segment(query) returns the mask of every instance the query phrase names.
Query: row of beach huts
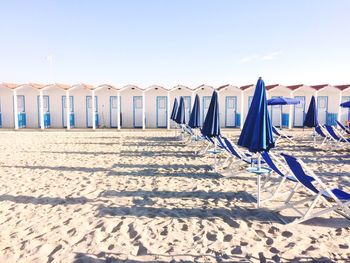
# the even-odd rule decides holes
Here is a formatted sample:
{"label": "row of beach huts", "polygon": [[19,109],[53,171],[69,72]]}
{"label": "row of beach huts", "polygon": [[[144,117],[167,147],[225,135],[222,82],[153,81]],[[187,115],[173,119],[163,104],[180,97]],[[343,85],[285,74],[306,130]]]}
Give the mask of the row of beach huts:
{"label": "row of beach huts", "polygon": [[[95,86],[83,84],[70,85],[56,84],[45,85],[39,84],[23,84],[1,83],[0,88],[0,127],[17,129],[26,128],[64,128],[68,129],[77,128],[114,128],[118,129],[125,128],[170,128],[174,125],[169,119],[175,98],[184,97],[186,113],[186,121],[188,121],[195,94],[200,96],[201,120],[204,120],[210,101],[213,90],[217,90],[219,95],[220,109],[220,120],[222,128],[242,128],[247,113],[254,93],[254,85],[248,85],[239,87],[232,85],[225,85],[217,88],[207,85],[202,85],[194,89],[180,85],[170,88],[154,85],[144,89],[134,85],[127,85],[123,87],[117,87],[106,84]],[[299,85],[285,86],[277,84],[266,86],[268,98],[279,97],[286,97],[297,98],[302,102],[298,105],[274,106],[268,108],[274,125],[288,128],[301,127],[312,95],[316,97],[318,112],[318,117],[320,124],[334,125],[336,120],[343,122],[349,120],[349,109],[341,108],[339,103],[350,100],[350,85]]]}

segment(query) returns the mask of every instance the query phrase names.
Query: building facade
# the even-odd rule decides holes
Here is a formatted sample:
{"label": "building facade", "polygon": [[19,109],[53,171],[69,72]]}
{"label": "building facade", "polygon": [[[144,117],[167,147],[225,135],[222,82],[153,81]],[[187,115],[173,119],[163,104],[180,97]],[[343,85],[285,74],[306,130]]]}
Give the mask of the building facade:
{"label": "building facade", "polygon": [[[116,129],[129,128],[169,128],[174,127],[174,123],[169,119],[174,99],[183,96],[185,104],[185,117],[188,122],[195,95],[198,94],[200,99],[201,121],[203,123],[208,109],[212,93],[215,89],[218,93],[220,105],[220,120],[222,128],[242,128],[250,106],[255,88],[254,84],[240,87],[228,84],[217,88],[207,85],[202,85],[193,89],[181,84],[169,89],[158,85],[153,85],[145,89],[134,85],[119,87],[107,84],[93,86],[85,84],[70,85],[56,84],[44,85],[31,83],[22,85],[3,83],[0,86],[0,127],[17,129],[26,128],[64,128],[68,129],[79,128],[112,128]],[[335,125],[336,120],[344,122],[350,119],[349,109],[339,107],[341,102],[350,100],[350,85],[319,85],[309,86],[304,84],[287,86],[277,84],[266,86],[268,98],[283,97],[297,98],[302,102],[296,105],[274,106],[269,106],[269,112],[274,125],[289,128],[296,128],[301,127],[312,96],[316,97],[318,112],[318,117],[320,124],[326,124]]]}

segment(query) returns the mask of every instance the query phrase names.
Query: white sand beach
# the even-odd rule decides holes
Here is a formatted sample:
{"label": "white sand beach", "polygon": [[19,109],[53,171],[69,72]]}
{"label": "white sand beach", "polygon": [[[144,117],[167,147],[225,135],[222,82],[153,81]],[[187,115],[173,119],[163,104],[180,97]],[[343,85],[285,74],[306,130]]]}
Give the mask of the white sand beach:
{"label": "white sand beach", "polygon": [[[212,170],[213,158],[194,155],[195,147],[182,143],[174,137],[175,131],[87,132],[0,132],[0,262],[158,262],[218,262],[279,262],[308,260],[350,262],[350,221],[335,213],[331,213],[297,225],[285,225],[267,206],[257,209],[254,199],[256,188],[256,175],[243,172],[229,179]],[[279,145],[275,151],[283,151],[300,157],[329,185],[339,185],[350,192],[350,153],[344,150],[325,151],[312,148],[309,141],[298,139],[298,146]],[[229,132],[222,132],[236,142],[239,131]],[[293,212],[282,212],[286,220],[292,220]],[[301,132],[293,132],[296,137],[301,136]]]}

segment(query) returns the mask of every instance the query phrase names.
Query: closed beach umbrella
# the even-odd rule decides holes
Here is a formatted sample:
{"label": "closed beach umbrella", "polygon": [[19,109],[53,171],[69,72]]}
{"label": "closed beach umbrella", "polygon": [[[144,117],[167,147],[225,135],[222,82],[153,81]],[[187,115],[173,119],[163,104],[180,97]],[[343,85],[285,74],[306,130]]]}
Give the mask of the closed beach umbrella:
{"label": "closed beach umbrella", "polygon": [[251,105],[240,136],[238,141],[238,145],[247,148],[251,152],[255,153],[259,152],[268,151],[275,146],[275,144],[272,132],[272,126],[270,117],[268,111],[267,107],[266,92],[264,81],[259,77],[255,90]]}
{"label": "closed beach umbrella", "polygon": [[184,100],[182,96],[181,95],[179,104],[175,119],[175,122],[179,124],[183,124],[187,123],[185,121],[185,111]]}
{"label": "closed beach umbrella", "polygon": [[[267,104],[271,106],[271,107],[277,105],[293,105],[300,104],[300,100],[295,98],[277,97],[278,98],[274,98],[267,100]],[[281,107],[280,122],[280,128],[282,128],[282,109]]]}
{"label": "closed beach umbrella", "polygon": [[344,102],[340,104],[341,107],[350,108],[350,101],[346,101],[348,102]]}
{"label": "closed beach umbrella", "polygon": [[173,108],[172,110],[170,119],[174,121],[175,121],[176,113],[177,113],[178,105],[177,99],[175,97],[174,101]]}
{"label": "closed beach umbrella", "polygon": [[198,94],[196,94],[194,103],[190,117],[188,125],[192,128],[196,128],[200,127],[200,105],[199,98]]}
{"label": "closed beach umbrella", "polygon": [[317,110],[315,98],[316,97],[312,96],[308,110],[304,121],[303,126],[309,127],[311,128],[316,127],[319,125],[317,115]]}
{"label": "closed beach umbrella", "polygon": [[212,95],[210,103],[204,123],[202,129],[202,134],[209,137],[215,137],[219,135],[220,135],[220,123],[219,110],[219,106],[218,95],[216,91],[214,91]]}

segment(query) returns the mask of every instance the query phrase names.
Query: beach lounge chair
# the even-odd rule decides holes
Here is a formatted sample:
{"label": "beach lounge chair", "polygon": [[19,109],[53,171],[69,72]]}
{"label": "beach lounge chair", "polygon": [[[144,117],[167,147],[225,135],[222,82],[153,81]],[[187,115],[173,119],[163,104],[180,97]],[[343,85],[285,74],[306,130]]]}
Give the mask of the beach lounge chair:
{"label": "beach lounge chair", "polygon": [[293,142],[293,136],[290,136],[286,134],[281,130],[278,129],[274,126],[272,126],[272,130],[276,137],[275,142],[276,144],[278,140],[283,139],[284,139],[295,145],[296,144],[294,140]]}
{"label": "beach lounge chair", "polygon": [[257,164],[257,160],[256,158],[252,158],[252,156],[250,153],[246,153],[244,152],[232,142],[227,138],[220,136],[222,137],[217,137],[218,142],[221,147],[229,154],[225,161],[223,166],[227,169],[233,164],[235,159],[243,161],[247,164]]}
{"label": "beach lounge chair", "polygon": [[[315,133],[314,136],[321,137],[319,138],[323,139],[321,145],[321,146],[325,143],[330,141],[333,139],[330,136],[325,130],[322,126],[318,126],[314,128]],[[314,142],[316,145],[316,137],[314,137]]]}
{"label": "beach lounge chair", "polygon": [[345,138],[342,134],[338,133],[337,132],[333,127],[334,126],[325,125],[325,128],[327,132],[330,136],[331,139],[339,146],[345,146],[340,144],[342,143],[346,143],[346,145],[350,145],[350,138]]}
{"label": "beach lounge chair", "polygon": [[[306,190],[311,195],[298,201],[290,202],[295,192],[296,191],[292,191],[284,206],[278,208],[279,211],[287,208],[291,208],[301,216],[292,222],[293,224],[302,222],[334,211],[349,219],[350,219],[350,193],[344,191],[338,188],[328,188],[312,170],[308,168],[304,162],[292,156],[284,154],[281,154],[286,161],[291,171],[294,175],[298,182],[297,186],[302,185]],[[328,208],[322,208],[318,211],[314,212],[316,205],[322,201]],[[303,211],[296,206],[306,204],[306,211]]]}
{"label": "beach lounge chair", "polygon": [[277,156],[270,152],[262,152],[261,155],[263,159],[268,166],[273,172],[278,175],[280,180],[275,184],[267,186],[266,185],[270,180],[271,176],[273,173],[269,173],[264,180],[261,186],[262,191],[270,195],[264,199],[260,199],[260,203],[271,200],[284,195],[291,192],[291,190],[286,191],[281,193],[281,188],[286,181],[289,181],[295,184],[299,181],[293,175],[288,168],[285,163],[282,162]]}
{"label": "beach lounge chair", "polygon": [[343,132],[347,134],[350,134],[350,130],[346,127],[340,122],[337,120],[336,121],[336,122]]}

